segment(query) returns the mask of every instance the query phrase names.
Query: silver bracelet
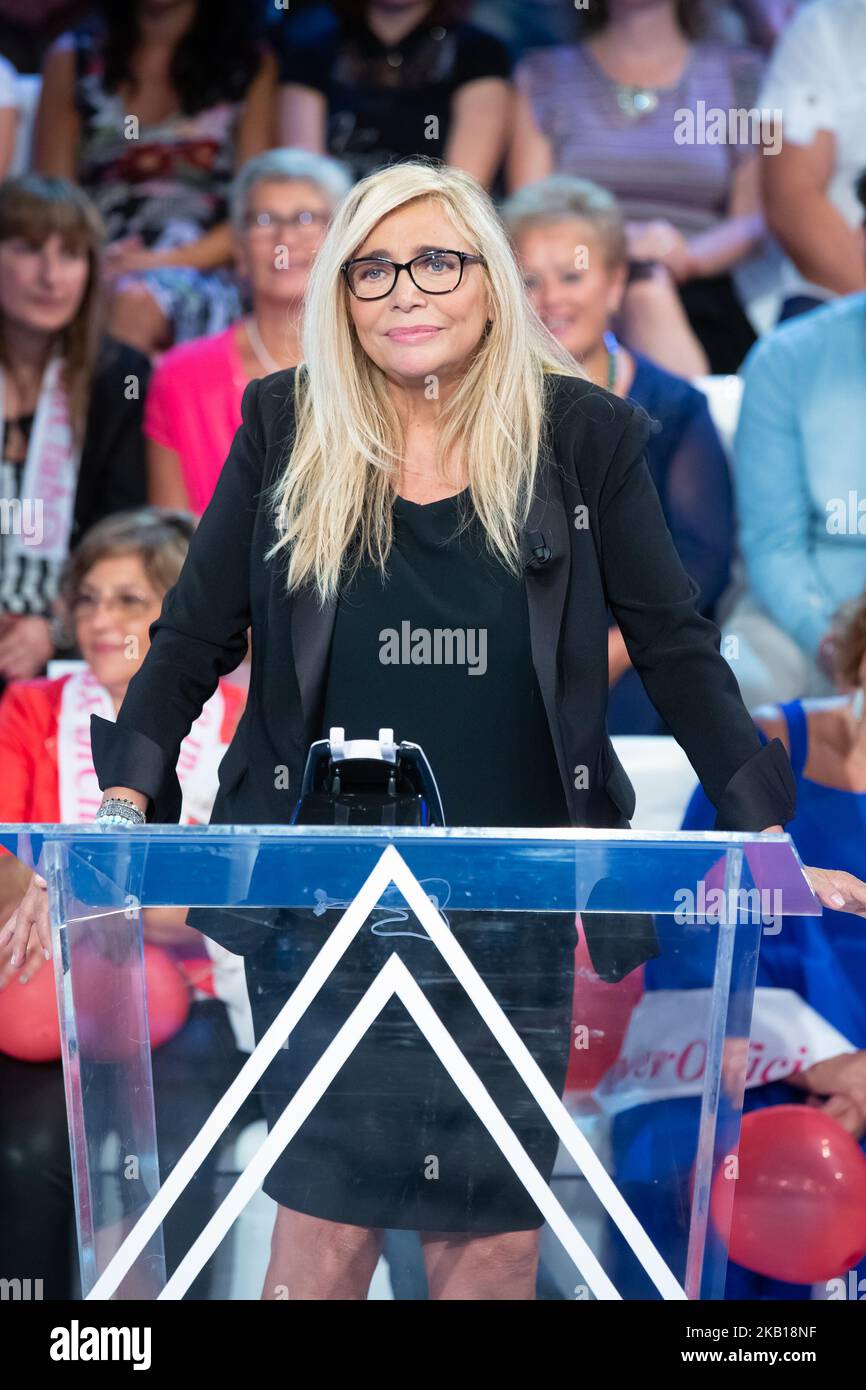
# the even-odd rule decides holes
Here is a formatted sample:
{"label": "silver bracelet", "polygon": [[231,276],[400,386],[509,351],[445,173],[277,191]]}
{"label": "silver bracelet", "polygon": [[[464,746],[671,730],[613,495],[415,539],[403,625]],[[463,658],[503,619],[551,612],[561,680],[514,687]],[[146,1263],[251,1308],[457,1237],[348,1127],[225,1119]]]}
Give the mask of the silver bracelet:
{"label": "silver bracelet", "polygon": [[146,814],[128,798],[114,797],[105,797],[96,814],[96,821],[107,821],[112,824],[146,824]]}

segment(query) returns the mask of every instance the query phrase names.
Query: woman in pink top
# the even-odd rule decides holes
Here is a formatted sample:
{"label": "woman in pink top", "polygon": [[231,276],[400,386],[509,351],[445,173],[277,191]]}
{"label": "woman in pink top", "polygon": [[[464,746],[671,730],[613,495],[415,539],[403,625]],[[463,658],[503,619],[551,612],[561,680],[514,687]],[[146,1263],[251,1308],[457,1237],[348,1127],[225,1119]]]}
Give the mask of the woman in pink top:
{"label": "woman in pink top", "polygon": [[207,506],[241,418],[241,396],[248,381],[297,364],[301,356],[299,338],[301,308],[309,270],[335,207],[352,184],[342,165],[329,158],[298,150],[274,149],[252,159],[240,171],[232,191],[232,217],[239,267],[249,280],[253,312],[223,332],[178,345],[163,356],[154,372],[147,398],[144,427],[148,442],[148,499],[153,505],[190,510],[200,516]]}

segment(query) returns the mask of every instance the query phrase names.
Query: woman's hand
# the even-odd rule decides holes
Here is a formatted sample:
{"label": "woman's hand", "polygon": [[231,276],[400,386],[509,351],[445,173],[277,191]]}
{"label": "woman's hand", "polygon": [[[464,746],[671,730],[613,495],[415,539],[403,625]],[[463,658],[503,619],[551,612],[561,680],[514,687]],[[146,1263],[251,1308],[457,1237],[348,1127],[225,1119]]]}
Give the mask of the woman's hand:
{"label": "woman's hand", "polygon": [[[804,866],[804,872],[812,890],[824,906],[866,917],[866,883],[846,871]],[[781,824],[764,828],[761,833],[785,833]]]}
{"label": "woman's hand", "polygon": [[664,265],[677,283],[683,283],[693,275],[693,258],[688,243],[676,227],[666,221],[658,220],[650,222],[628,222],[626,226],[628,253],[630,259],[656,261]]}
{"label": "woman's hand", "polygon": [[35,872],[23,898],[0,932],[0,951],[11,946],[9,964],[14,971],[30,960],[31,936],[35,931],[34,949],[41,949],[44,959],[51,959],[51,940],[48,909],[46,880]]}
{"label": "woman's hand", "polygon": [[0,673],[7,681],[33,678],[42,670],[55,651],[50,621],[40,615],[26,615],[15,618],[12,624],[6,627],[0,637]]}
{"label": "woman's hand", "polygon": [[45,956],[36,934],[31,934],[24,962],[18,967],[13,967],[12,962],[13,946],[0,947],[0,990],[4,989],[15,977],[16,973],[21,984],[26,984],[45,964]]}
{"label": "woman's hand", "polygon": [[866,918],[866,883],[845,871],[811,867],[804,867],[806,878],[822,905],[837,910],[850,912]]}
{"label": "woman's hand", "polygon": [[866,1051],[861,1050],[832,1057],[788,1078],[791,1083],[810,1092],[808,1103],[831,1116],[859,1142],[866,1134]]}

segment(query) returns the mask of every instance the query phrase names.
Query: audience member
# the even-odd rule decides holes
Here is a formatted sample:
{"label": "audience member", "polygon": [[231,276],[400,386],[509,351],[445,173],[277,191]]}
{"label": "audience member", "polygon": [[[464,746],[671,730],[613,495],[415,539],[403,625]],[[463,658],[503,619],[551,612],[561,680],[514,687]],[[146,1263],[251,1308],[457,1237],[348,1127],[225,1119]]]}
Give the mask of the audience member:
{"label": "audience member", "polygon": [[35,140],[35,162],[42,171],[77,179],[93,198],[106,223],[110,243],[105,261],[110,297],[109,327],[115,336],[147,352],[224,328],[242,312],[239,292],[230,268],[233,247],[226,209],[234,169],[273,143],[276,62],[258,43],[242,0],[179,0],[168,7],[159,0],[131,0],[127,5],[107,5],[103,21],[81,26],[57,41],[46,58]]}
{"label": "audience member", "polygon": [[241,419],[241,397],[249,380],[297,364],[301,355],[299,340],[302,302],[309,270],[333,209],[352,184],[346,170],[334,160],[304,151],[278,149],[263,153],[247,163],[234,182],[231,207],[238,265],[248,284],[253,307],[249,315],[219,334],[178,345],[163,356],[155,371],[145,408],[144,431],[148,438],[149,498],[153,504],[190,509],[200,515],[207,505]]}
{"label": "audience member", "polygon": [[[512,189],[554,172],[580,174],[603,184],[619,197],[626,215],[630,258],[662,266],[677,287],[699,346],[670,351],[666,320],[650,305],[635,309],[630,341],[660,363],[685,375],[734,372],[756,336],[736,294],[730,271],[757,248],[764,233],[759,198],[759,120],[743,141],[740,122],[732,130],[729,112],[754,110],[762,62],[756,51],[702,39],[701,0],[660,0],[636,5],[633,0],[600,0],[585,14],[586,38],[579,44],[530,52],[519,65],[515,126],[509,161],[509,181]],[[720,143],[698,124],[719,110],[726,122]]]}
{"label": "audience member", "polygon": [[281,143],[332,155],[347,163],[356,180],[381,166],[407,156],[430,156],[467,170],[488,187],[492,183],[505,153],[511,116],[510,57],[502,42],[465,22],[466,0],[334,0],[333,11],[311,12],[305,32],[299,24],[288,32],[282,53]]}
{"label": "audience member", "polygon": [[779,327],[753,347],[743,368],[744,390],[734,449],[734,472],[740,548],[745,568],[745,585],[727,597],[723,651],[729,656],[747,706],[830,693],[825,643],[834,611],[866,584],[866,419],[862,406],[866,389],[866,293],[846,297]]}
{"label": "audience member", "polygon": [[37,676],[55,649],[51,615],[60,575],[71,546],[91,524],[112,512],[145,502],[146,489],[142,413],[150,367],[147,359],[133,349],[100,335],[97,300],[102,229],[97,213],[81,190],[62,179],[27,174],[0,184],[0,396],[3,433],[0,486],[7,514],[0,532],[0,682]]}
{"label": "audience member", "polygon": [[[529,296],[546,327],[583,366],[597,384],[643,406],[653,419],[653,432],[647,446],[647,459],[679,557],[701,592],[700,610],[710,616],[728,580],[733,531],[733,505],[727,460],[703,394],[687,382],[663,370],[643,355],[618,343],[609,328],[619,312],[627,280],[627,244],[621,211],[612,195],[596,185],[569,175],[554,175],[511,196],[501,209],[523,268]],[[611,733],[641,734],[667,732],[632,665],[619,627],[611,625],[609,643],[610,683],[607,724]]]}
{"label": "audience member", "polygon": [[[101,799],[88,741],[91,712],[113,720],[149,646],[149,626],[159,615],[164,594],[178,579],[195,521],[189,515],[148,510],[107,517],[84,535],[64,574],[61,602],[86,665],[81,671],[56,678],[10,684],[0,702],[0,822],[92,822]],[[61,1062],[29,1063],[0,1054],[0,1270],[38,1271],[47,1299],[72,1297],[71,1240],[73,1197]],[[194,1002],[185,1026],[152,1055],[162,1181],[198,1131],[241,1063],[223,1004],[211,997]],[[178,772],[183,795],[182,824],[207,823],[216,792],[218,767],[242,712],[243,694],[228,682],[221,682],[182,744]],[[164,1226],[168,1267],[175,1267],[212,1212],[213,1170],[217,1154],[214,1150],[197,1174],[180,1208],[168,1217]],[[143,911],[144,938],[175,950],[191,979],[209,972],[200,934],[185,925],[186,908]],[[10,946],[0,945],[0,983],[11,990],[23,987],[9,968]],[[44,961],[35,944],[23,970],[29,979]],[[193,1286],[192,1297],[206,1297],[210,1279],[206,1269]]]}
{"label": "audience member", "polygon": [[760,97],[760,106],[780,115],[781,137],[779,153],[761,162],[766,221],[790,259],[783,266],[783,319],[804,311],[833,297],[866,290],[861,224],[864,215],[854,185],[866,162],[863,141],[866,106],[863,72],[866,61],[866,9],[861,0],[820,0],[805,7],[782,35],[772,57]]}
{"label": "audience member", "polygon": [[[785,826],[802,860],[819,866],[836,865],[861,877],[866,859],[866,592],[862,592],[833,617],[831,671],[841,695],[819,700],[793,700],[757,710],[754,718],[763,742],[778,736],[788,749],[797,782],[797,816]],[[850,915],[825,906],[820,917],[785,917],[783,931],[763,933],[759,962],[758,986],[792,990],[857,1049],[828,1058],[780,1083],[748,1090],[746,1108],[807,1100],[818,1103],[863,1145],[866,1138],[866,933]],[[774,1282],[733,1265],[728,1273],[728,1298],[810,1298],[811,1287]],[[711,830],[715,811],[697,787],[683,822],[685,830]],[[865,1258],[857,1269],[858,1277],[866,1274]]]}

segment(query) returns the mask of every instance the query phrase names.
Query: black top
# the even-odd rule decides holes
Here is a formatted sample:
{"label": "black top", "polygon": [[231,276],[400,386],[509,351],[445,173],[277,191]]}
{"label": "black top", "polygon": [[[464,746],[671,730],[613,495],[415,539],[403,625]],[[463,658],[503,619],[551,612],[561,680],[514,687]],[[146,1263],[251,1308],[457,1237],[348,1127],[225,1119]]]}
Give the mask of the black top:
{"label": "black top", "polygon": [[314,11],[284,35],[280,62],[282,82],[307,86],[325,94],[328,108],[327,153],[346,162],[356,179],[392,161],[416,155],[443,159],[448,137],[453,94],[462,86],[480,78],[509,78],[513,62],[501,41],[467,23],[446,27],[426,18],[395,44],[384,45],[363,20],[340,19],[328,12]]}
{"label": "black top", "polygon": [[[72,550],[91,526],[112,513],[144,506],[147,500],[145,452],[142,428],[143,408],[151,370],[149,359],[135,349],[106,335],[100,344],[92,376],[68,548]],[[36,551],[31,555],[11,555],[0,534],[0,611],[49,616],[58,590],[63,562],[42,559]],[[28,443],[34,415],[2,422],[3,447],[0,452],[0,496],[20,498],[26,461],[6,458],[10,423],[17,423]]]}
{"label": "black top", "polygon": [[363,564],[338,601],[324,700],[323,738],[332,726],[344,727],[347,738],[377,738],[380,727],[393,727],[395,739],[421,744],[438,782],[448,826],[567,826],[570,819],[531,653],[528,609],[523,575],[514,575],[486,547],[479,521],[470,509],[468,527],[457,534],[469,497],[468,491],[424,506],[398,497],[394,503],[394,540],[385,581],[376,565]]}

